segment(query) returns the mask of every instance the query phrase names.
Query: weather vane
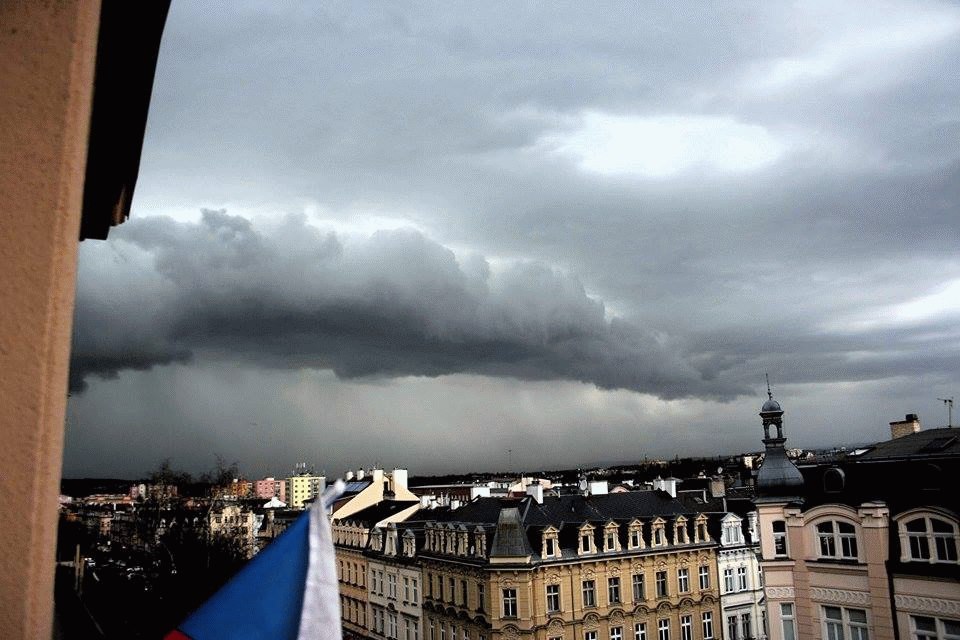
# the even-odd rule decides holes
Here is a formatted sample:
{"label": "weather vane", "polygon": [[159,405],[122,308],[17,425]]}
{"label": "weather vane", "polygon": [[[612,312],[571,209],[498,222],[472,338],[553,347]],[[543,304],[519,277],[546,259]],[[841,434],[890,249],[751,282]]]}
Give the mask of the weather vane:
{"label": "weather vane", "polygon": [[770,384],[769,375],[768,373],[765,373],[766,382],[767,386],[768,399],[772,400],[772,393]]}

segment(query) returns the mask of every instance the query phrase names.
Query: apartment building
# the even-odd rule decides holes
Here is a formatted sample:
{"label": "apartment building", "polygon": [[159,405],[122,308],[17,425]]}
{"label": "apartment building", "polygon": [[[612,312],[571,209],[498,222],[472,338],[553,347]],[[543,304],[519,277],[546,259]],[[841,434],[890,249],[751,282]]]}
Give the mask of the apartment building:
{"label": "apartment building", "polygon": [[424,522],[424,546],[420,556],[424,579],[424,631],[426,640],[492,640],[496,638],[519,638],[597,640],[697,640],[720,637],[720,613],[716,561],[717,542],[710,536],[707,516],[688,512],[679,502],[661,490],[595,495],[576,495],[544,498],[533,486],[532,496],[521,499],[480,498],[457,510],[430,514],[438,517]]}
{"label": "apartment building", "polygon": [[891,640],[953,638],[960,635],[960,566],[957,552],[960,505],[954,483],[960,468],[960,440],[952,428],[921,430],[918,417],[910,413],[905,420],[890,423],[892,439],[866,447],[832,463],[794,467],[783,453],[783,410],[771,396],[760,412],[765,432],[766,457],[758,473],[758,512],[770,638],[774,640],[815,639]]}

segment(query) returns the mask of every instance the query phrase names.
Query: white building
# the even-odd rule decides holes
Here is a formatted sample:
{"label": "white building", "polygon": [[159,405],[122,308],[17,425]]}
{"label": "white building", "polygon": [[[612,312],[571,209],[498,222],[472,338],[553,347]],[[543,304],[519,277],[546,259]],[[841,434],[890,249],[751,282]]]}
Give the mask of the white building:
{"label": "white building", "polygon": [[384,526],[374,528],[370,537],[370,555],[368,559],[368,586],[369,610],[367,618],[370,636],[377,639],[422,640],[422,597],[421,570],[417,560],[416,540],[413,531],[409,529],[398,531],[396,523],[389,523]]}
{"label": "white building", "polygon": [[749,640],[766,638],[766,611],[764,599],[763,579],[758,555],[760,551],[756,512],[751,512],[746,519],[729,512],[721,520],[720,547],[717,554],[723,638],[727,640]]}

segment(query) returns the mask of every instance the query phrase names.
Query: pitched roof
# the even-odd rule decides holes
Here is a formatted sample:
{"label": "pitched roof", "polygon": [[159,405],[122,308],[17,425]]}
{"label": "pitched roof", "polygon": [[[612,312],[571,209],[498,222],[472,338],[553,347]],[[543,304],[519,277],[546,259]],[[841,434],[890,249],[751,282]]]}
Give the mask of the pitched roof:
{"label": "pitched roof", "polygon": [[402,511],[419,504],[419,501],[403,501],[385,500],[350,515],[342,519],[344,521],[358,522],[367,527],[372,527],[386,519]]}
{"label": "pitched roof", "polygon": [[934,458],[960,456],[960,429],[948,428],[937,428],[924,430],[901,437],[877,443],[854,459],[864,461],[876,461],[903,458]]}

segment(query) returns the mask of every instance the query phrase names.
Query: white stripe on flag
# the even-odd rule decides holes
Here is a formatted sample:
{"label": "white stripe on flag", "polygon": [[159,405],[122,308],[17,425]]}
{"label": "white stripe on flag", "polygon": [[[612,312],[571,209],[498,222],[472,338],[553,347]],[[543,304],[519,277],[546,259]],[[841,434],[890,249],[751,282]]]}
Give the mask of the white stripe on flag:
{"label": "white stripe on flag", "polygon": [[309,560],[298,636],[298,640],[342,640],[341,617],[335,555],[329,518],[327,512],[329,505],[344,492],[345,485],[342,480],[337,480],[310,509],[309,544]]}

